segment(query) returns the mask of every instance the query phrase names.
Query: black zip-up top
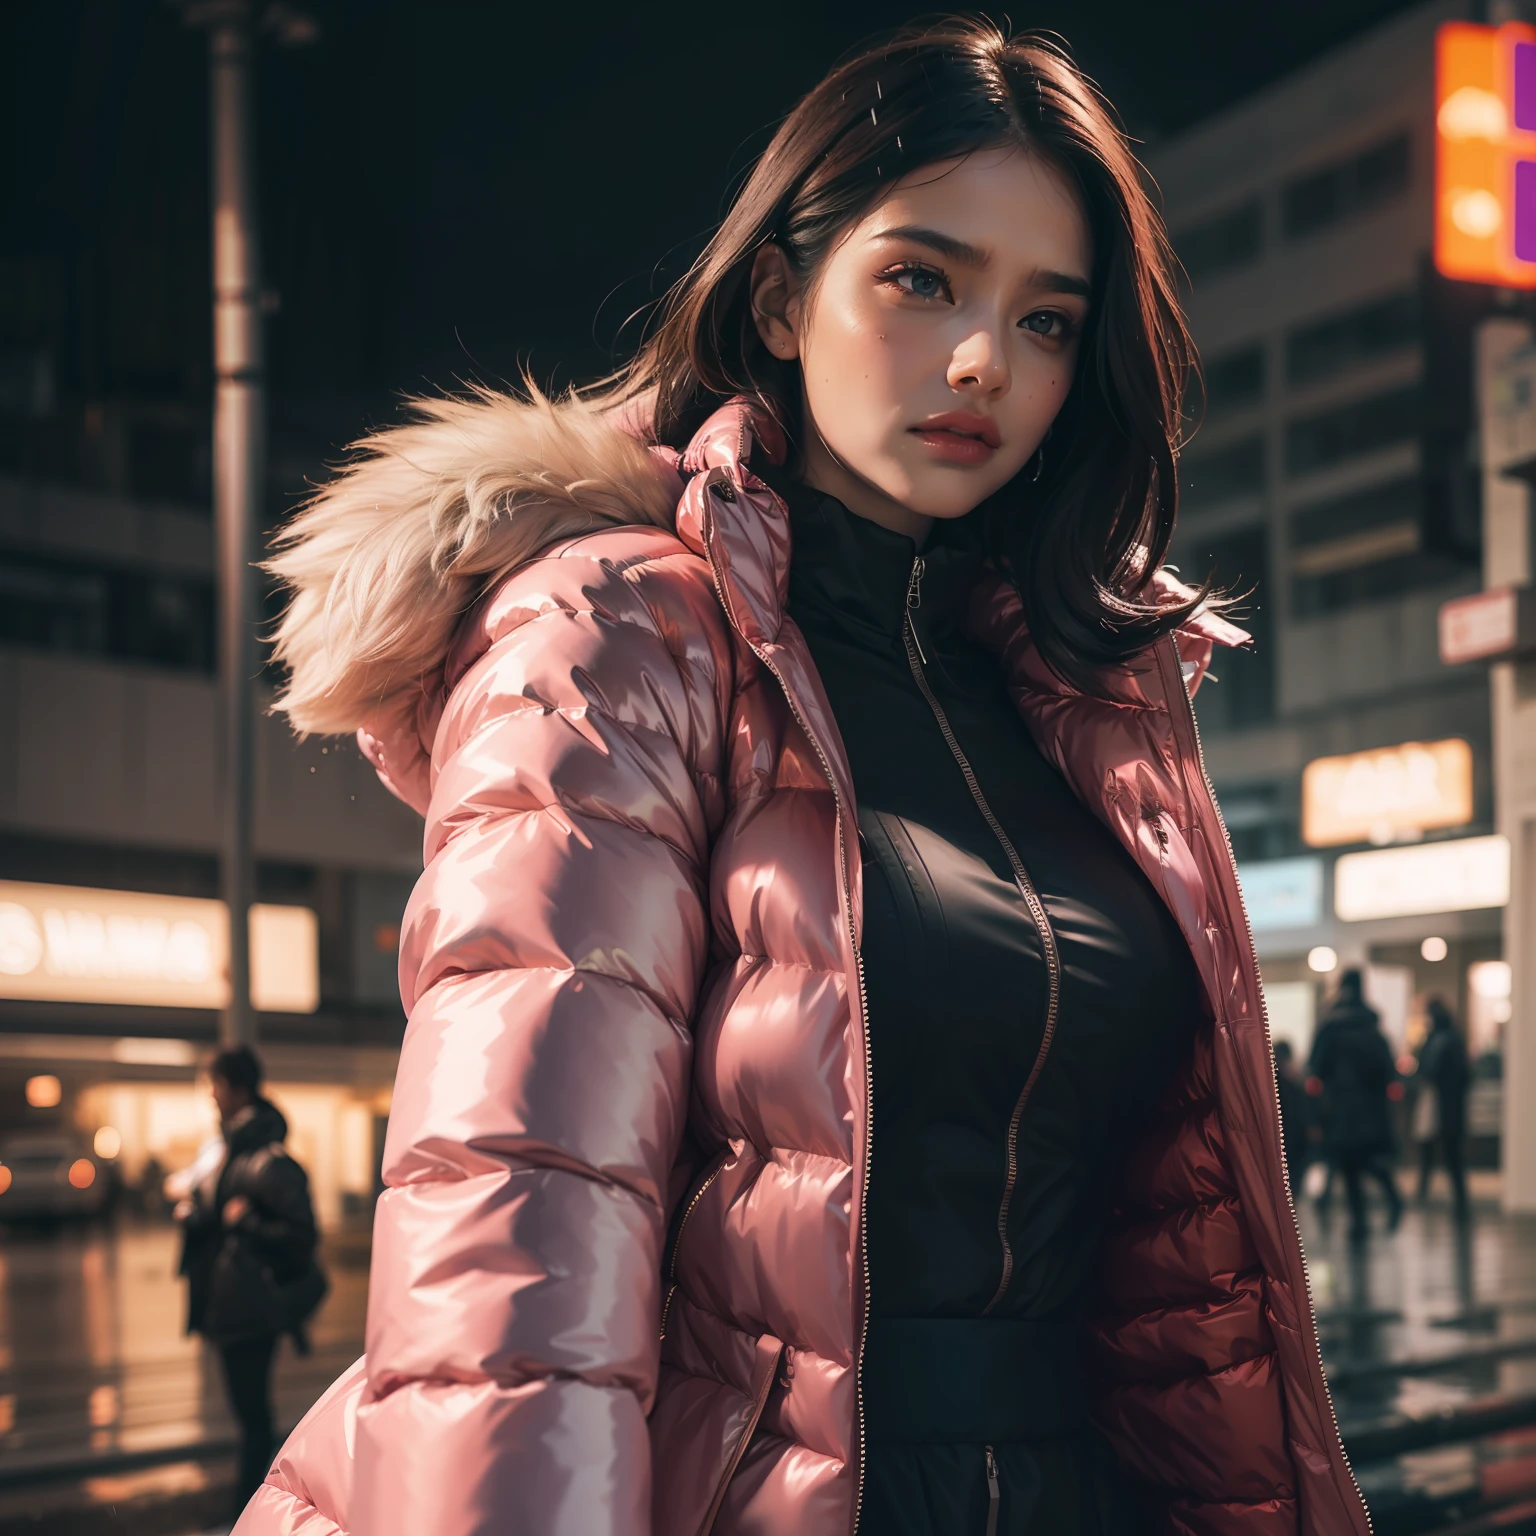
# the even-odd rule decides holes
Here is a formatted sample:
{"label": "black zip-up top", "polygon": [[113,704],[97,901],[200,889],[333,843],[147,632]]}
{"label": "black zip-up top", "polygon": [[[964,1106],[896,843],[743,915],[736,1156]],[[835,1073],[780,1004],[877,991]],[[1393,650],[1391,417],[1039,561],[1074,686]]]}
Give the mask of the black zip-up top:
{"label": "black zip-up top", "polygon": [[[864,958],[874,1080],[874,1139],[867,1213],[872,1326],[864,1374],[870,1445],[863,1530],[941,1536],[1050,1530],[1055,1536],[1132,1532],[1137,1522],[1107,1446],[1069,1409],[1050,1421],[997,1400],[1029,1365],[1003,1372],[1001,1388],[954,1381],[958,1409],[933,1416],[946,1384],[925,1379],[917,1358],[929,1349],[939,1372],[984,1372],[985,1360],[1020,1350],[1071,1396],[1078,1314],[1108,1215],[1108,1190],[1134,1136],[1190,1048],[1199,1007],[1194,965],[1169,913],[1132,860],[1040,753],[1007,695],[997,664],[959,628],[982,558],[968,520],[935,525],[923,549],[811,490],[789,487],[793,548],[788,607],[818,666],[851,764],[864,869]],[[920,1384],[914,1419],[898,1402],[914,1381]]]}

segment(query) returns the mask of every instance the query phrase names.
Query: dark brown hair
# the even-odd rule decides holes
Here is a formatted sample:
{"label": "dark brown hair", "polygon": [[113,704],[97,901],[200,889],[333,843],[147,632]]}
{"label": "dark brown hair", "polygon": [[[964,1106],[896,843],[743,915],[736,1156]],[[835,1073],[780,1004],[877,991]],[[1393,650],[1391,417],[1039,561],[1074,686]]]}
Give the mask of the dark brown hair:
{"label": "dark brown hair", "polygon": [[983,509],[992,549],[1017,581],[1033,639],[1047,663],[1070,683],[1091,688],[1094,669],[1122,661],[1180,623],[1207,593],[1172,606],[1147,600],[1147,584],[1168,550],[1176,513],[1176,439],[1193,347],[1177,301],[1171,251],[1134,154],[1106,102],[1056,42],[1037,33],[1010,34],[987,20],[958,17],[907,28],[841,64],[798,104],[777,131],[707,248],[662,302],[656,325],[627,369],[598,388],[616,400],[652,395],[656,438],[680,448],[719,403],[740,393],[757,397],[796,440],[801,396],[798,364],[775,359],[762,343],[749,309],[750,274],[755,253],[766,241],[780,244],[796,272],[810,281],[841,236],[910,172],[992,147],[1015,145],[1047,158],[1075,184],[1088,220],[1094,253],[1093,293],[1073,386],[1052,429],[1038,482],[1019,475]]}

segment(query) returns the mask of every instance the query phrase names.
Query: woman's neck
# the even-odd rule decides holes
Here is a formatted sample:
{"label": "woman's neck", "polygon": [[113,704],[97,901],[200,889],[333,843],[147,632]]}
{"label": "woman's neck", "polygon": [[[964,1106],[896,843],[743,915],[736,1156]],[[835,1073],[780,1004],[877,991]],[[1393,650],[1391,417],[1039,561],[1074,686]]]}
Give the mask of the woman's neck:
{"label": "woman's neck", "polygon": [[910,510],[858,475],[832,453],[812,425],[802,455],[802,481],[808,486],[835,498],[851,513],[909,538],[921,549],[929,533],[934,518]]}

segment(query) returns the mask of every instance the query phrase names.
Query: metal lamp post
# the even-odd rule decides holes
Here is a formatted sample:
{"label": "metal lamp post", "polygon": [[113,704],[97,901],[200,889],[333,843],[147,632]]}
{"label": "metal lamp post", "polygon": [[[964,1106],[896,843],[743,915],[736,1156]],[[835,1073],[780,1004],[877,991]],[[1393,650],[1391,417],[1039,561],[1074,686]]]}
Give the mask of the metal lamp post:
{"label": "metal lamp post", "polygon": [[229,921],[228,965],[229,999],[221,1018],[220,1038],[223,1044],[254,1044],[256,1024],[250,993],[249,911],[254,893],[253,817],[255,680],[261,667],[255,640],[254,534],[262,498],[265,445],[265,403],[261,284],[254,167],[254,60],[257,19],[251,0],[192,0],[182,6],[186,22],[208,32],[214,360],[216,381],[213,452],[219,622],[219,669],[221,726],[220,883]]}
{"label": "metal lamp post", "polygon": [[254,633],[254,529],[262,498],[265,422],[260,271],[253,160],[253,91],[254,17],[246,0],[219,0],[189,7],[187,20],[208,30],[215,408],[213,457],[219,611],[219,665],[221,720],[220,890],[229,918],[229,999],[221,1017],[220,1039],[226,1045],[255,1043],[256,1023],[250,995],[249,912],[254,892],[252,824],[254,679],[260,668]]}

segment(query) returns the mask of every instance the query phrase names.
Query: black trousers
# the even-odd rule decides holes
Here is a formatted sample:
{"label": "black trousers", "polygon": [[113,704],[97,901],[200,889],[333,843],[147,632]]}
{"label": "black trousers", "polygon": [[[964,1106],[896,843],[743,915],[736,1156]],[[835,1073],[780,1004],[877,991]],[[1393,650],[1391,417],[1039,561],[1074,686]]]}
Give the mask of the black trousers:
{"label": "black trousers", "polygon": [[277,1338],[272,1336],[219,1345],[228,1402],[240,1429],[241,1443],[234,1508],[238,1514],[264,1480],[276,1449],[272,1387],[272,1371]]}
{"label": "black trousers", "polygon": [[1401,1215],[1402,1201],[1386,1159],[1382,1154],[1350,1150],[1337,1153],[1334,1163],[1343,1176],[1350,1210],[1352,1232],[1363,1235],[1367,1227],[1366,1203],[1361,1179],[1366,1176],[1379,1183],[1388,1206],[1391,1221],[1394,1226]]}
{"label": "black trousers", "polygon": [[1463,1217],[1467,1210],[1467,1197],[1464,1158],[1464,1133],[1458,1129],[1420,1143],[1420,1172],[1417,1198],[1422,1202],[1428,1199],[1435,1159],[1435,1153],[1437,1142],[1441,1149],[1446,1170],[1452,1186],[1455,1212]]}

